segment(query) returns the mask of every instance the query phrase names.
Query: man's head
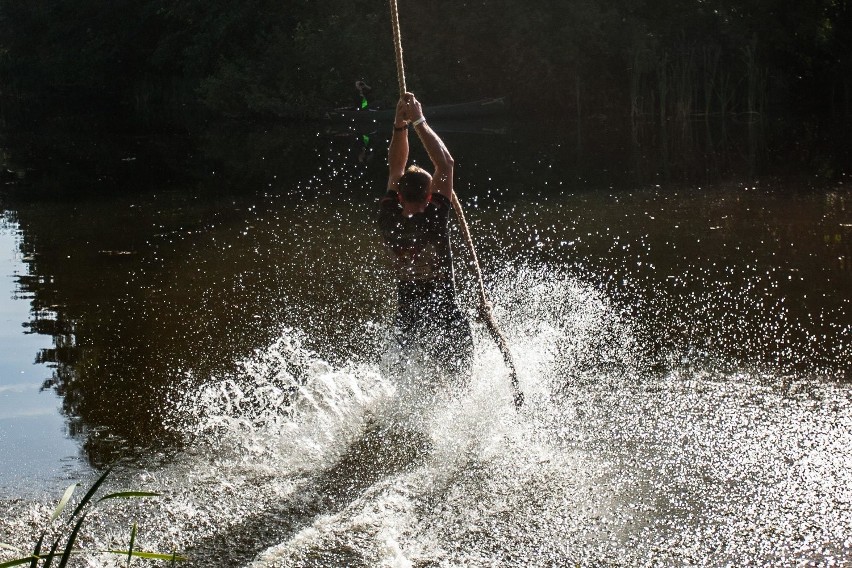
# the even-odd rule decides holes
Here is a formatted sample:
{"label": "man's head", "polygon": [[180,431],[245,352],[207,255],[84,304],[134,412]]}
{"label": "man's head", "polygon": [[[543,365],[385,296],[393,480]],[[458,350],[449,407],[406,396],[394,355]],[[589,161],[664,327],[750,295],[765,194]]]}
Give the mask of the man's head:
{"label": "man's head", "polygon": [[408,167],[399,180],[399,191],[402,198],[405,202],[417,204],[426,202],[429,198],[432,176],[422,168],[414,165]]}

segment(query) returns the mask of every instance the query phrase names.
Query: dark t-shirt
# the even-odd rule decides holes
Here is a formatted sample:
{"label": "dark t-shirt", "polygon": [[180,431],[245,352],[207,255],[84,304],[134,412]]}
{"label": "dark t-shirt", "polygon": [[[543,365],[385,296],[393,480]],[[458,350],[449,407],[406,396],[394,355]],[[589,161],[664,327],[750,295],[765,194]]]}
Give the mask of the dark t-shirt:
{"label": "dark t-shirt", "polygon": [[395,319],[396,338],[405,349],[418,344],[451,373],[460,376],[468,372],[473,353],[473,345],[470,324],[459,308],[456,299],[449,229],[450,201],[442,195],[434,194],[423,212],[409,217],[405,216],[397,192],[391,190],[381,199],[378,218],[382,235],[390,250],[396,272],[398,309]]}
{"label": "dark t-shirt", "polygon": [[409,217],[403,215],[397,191],[389,190],[380,203],[378,219],[382,235],[390,250],[398,282],[398,301],[401,310],[415,308],[417,304],[455,302],[453,266],[449,230],[449,216],[451,205],[447,198],[439,194],[434,194],[423,212]]}

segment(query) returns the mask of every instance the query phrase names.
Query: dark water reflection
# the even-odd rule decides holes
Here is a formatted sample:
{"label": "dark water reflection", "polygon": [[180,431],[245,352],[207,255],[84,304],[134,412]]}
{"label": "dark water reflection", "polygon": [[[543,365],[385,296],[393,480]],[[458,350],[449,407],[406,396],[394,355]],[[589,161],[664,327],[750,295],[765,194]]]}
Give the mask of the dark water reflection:
{"label": "dark water reflection", "polygon": [[499,232],[506,237],[497,241],[499,247],[531,247],[538,262],[573,265],[578,272],[595,275],[613,298],[640,322],[646,345],[683,354],[690,365],[705,365],[700,353],[714,356],[713,368],[733,370],[744,365],[770,364],[773,373],[821,375],[836,379],[849,379],[849,357],[843,351],[849,338],[851,265],[849,193],[844,190],[822,192],[790,191],[783,187],[729,187],[643,190],[618,193],[591,192],[548,201],[547,208],[523,211],[516,205],[501,209],[497,218],[510,219]]}
{"label": "dark water reflection", "polygon": [[[172,409],[168,403],[171,384],[191,373],[200,380],[229,370],[234,361],[266,343],[286,322],[303,328],[332,354],[350,333],[337,327],[341,323],[351,326],[369,317],[376,296],[376,282],[358,283],[359,274],[371,269],[353,256],[361,241],[361,255],[374,253],[362,226],[348,228],[343,213],[326,219],[327,205],[249,198],[210,200],[172,194],[56,206],[40,204],[15,211],[26,245],[44,242],[26,251],[31,275],[20,279],[21,291],[33,295],[33,319],[28,325],[34,331],[54,336],[54,348],[38,354],[39,359],[56,367],[47,385],[63,395],[63,409],[71,422],[71,434],[81,436],[91,462],[99,464],[136,447],[172,445],[160,425]],[[368,206],[345,214],[369,216]]]}
{"label": "dark water reflection", "polygon": [[[89,463],[99,466],[121,456],[153,461],[152,448],[167,457],[183,443],[163,424],[174,419],[174,391],[233,370],[236,362],[272,341],[285,325],[302,330],[324,359],[371,358],[395,300],[371,212],[384,184],[386,129],[279,129],[231,126],[207,132],[197,149],[184,151],[192,174],[176,179],[170,168],[141,152],[107,149],[98,157],[128,171],[91,178],[67,176],[67,167],[40,161],[10,182],[5,216],[19,228],[27,273],[19,279],[20,292],[33,299],[28,331],[52,337],[53,347],[34,355],[51,369],[45,388],[59,392],[71,435],[81,442]],[[815,188],[797,178],[743,183],[721,181],[722,171],[705,168],[698,181],[661,183],[662,169],[642,173],[634,165],[655,162],[623,143],[606,144],[605,128],[543,136],[540,128],[499,122],[480,125],[445,125],[446,140],[457,157],[459,188],[489,283],[523,265],[564,267],[606,292],[635,325],[657,370],[696,366],[729,374],[745,366],[767,369],[774,382],[786,376],[849,381],[852,332],[852,197],[846,184],[823,181]],[[110,191],[72,199],[25,199],[66,182],[76,190],[88,184]],[[460,284],[470,306],[471,280],[463,269]]]}

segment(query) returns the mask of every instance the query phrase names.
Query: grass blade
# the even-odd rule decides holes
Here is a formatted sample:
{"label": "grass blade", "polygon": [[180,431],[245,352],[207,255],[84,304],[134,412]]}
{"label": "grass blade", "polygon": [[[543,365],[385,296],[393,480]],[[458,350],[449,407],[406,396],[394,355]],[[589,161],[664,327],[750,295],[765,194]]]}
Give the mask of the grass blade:
{"label": "grass blade", "polygon": [[73,547],[82,524],[86,518],[87,514],[83,514],[76,523],[70,535],[66,544],[66,547],[61,558],[58,568],[64,568],[66,567],[72,553]]}
{"label": "grass blade", "polygon": [[95,493],[113,469],[111,465],[91,487],[76,508],[72,516],[72,518],[76,517],[85,506],[92,498]]}
{"label": "grass blade", "polygon": [[37,564],[41,553],[41,549],[46,533],[47,532],[42,532],[41,536],[37,542],[34,550],[32,554],[32,560],[29,568],[37,568]]}
{"label": "grass blade", "polygon": [[16,552],[21,552],[21,550],[20,549],[8,544],[0,542],[0,548],[13,551]]}
{"label": "grass blade", "polygon": [[158,493],[135,491],[129,491],[127,492],[119,492],[110,494],[98,499],[98,503],[99,502],[111,499],[132,498],[158,497],[162,495]]}
{"label": "grass blade", "polygon": [[183,562],[188,560],[188,557],[181,556],[174,553],[162,554],[164,553],[138,551],[116,550],[107,550],[108,553],[126,556],[126,555],[130,554],[134,557],[151,560],[156,560],[179,561]]}
{"label": "grass blade", "polygon": [[31,557],[25,557],[27,558],[22,558],[4,562],[0,564],[0,568],[7,568],[15,566],[20,566],[39,559]]}
{"label": "grass blade", "polygon": [[127,566],[129,567],[132,559],[134,546],[137,533],[137,523],[134,522],[132,528],[129,545],[127,556]]}
{"label": "grass blade", "polygon": [[63,511],[79,483],[74,483],[66,489],[63,495],[51,517],[49,522],[51,523],[57,519]]}
{"label": "grass blade", "polygon": [[43,568],[49,568],[51,565],[55,557],[56,553],[61,537],[60,535],[54,543],[49,553],[45,559],[45,564],[44,562]]}

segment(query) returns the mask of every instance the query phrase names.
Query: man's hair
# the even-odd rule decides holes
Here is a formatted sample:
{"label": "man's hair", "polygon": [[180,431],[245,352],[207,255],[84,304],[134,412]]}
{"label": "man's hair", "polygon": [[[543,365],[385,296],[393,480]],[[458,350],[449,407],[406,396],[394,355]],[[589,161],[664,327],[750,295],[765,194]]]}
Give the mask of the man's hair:
{"label": "man's hair", "polygon": [[415,165],[411,165],[406,170],[399,180],[399,187],[400,193],[404,201],[412,203],[421,203],[427,200],[429,189],[431,182],[431,175],[423,169]]}

